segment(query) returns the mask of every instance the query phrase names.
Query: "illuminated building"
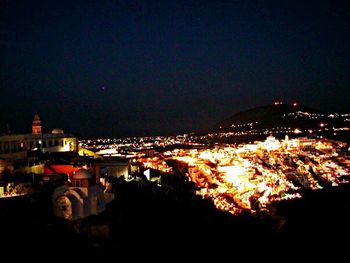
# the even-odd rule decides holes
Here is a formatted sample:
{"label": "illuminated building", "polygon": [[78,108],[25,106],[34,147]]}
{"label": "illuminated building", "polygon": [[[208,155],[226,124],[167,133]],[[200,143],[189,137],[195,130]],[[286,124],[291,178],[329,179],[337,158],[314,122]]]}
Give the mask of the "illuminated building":
{"label": "illuminated building", "polygon": [[42,132],[42,127],[40,118],[38,114],[35,114],[32,124],[32,134],[41,134]]}
{"label": "illuminated building", "polygon": [[70,178],[71,182],[71,186],[65,185],[56,188],[52,196],[52,200],[54,205],[54,212],[56,216],[62,217],[66,219],[73,220],[89,216],[90,215],[95,215],[101,212],[105,209],[106,201],[104,195],[102,186],[96,183],[96,178],[92,171],[82,168],[75,172]]}
{"label": "illuminated building", "polygon": [[[189,177],[190,181],[194,182],[197,188],[196,194],[211,199],[217,208],[237,215],[249,210],[253,215],[260,210],[267,210],[273,202],[298,198],[302,197],[303,190],[317,190],[329,185],[335,186],[350,182],[350,162],[345,156],[339,157],[336,149],[340,149],[347,144],[335,141],[302,138],[296,139],[290,139],[286,136],[285,140],[280,141],[270,135],[265,141],[252,144],[233,146],[216,146],[211,148],[182,150],[176,149],[164,156],[167,160],[172,159],[187,164],[188,169],[184,175]],[[154,158],[152,165],[155,169],[165,159],[159,158]],[[144,161],[144,165],[150,165]]]}
{"label": "illuminated building", "polygon": [[36,114],[33,121],[31,134],[16,134],[6,135],[0,136],[0,158],[11,160],[25,160],[28,156],[28,151],[33,151],[38,150],[44,153],[47,152],[62,152],[77,151],[78,147],[76,137],[69,134],[64,134],[62,129],[55,129],[50,133],[42,133],[42,128],[40,118],[38,114]]}
{"label": "illuminated building", "polygon": [[266,142],[263,142],[265,149],[269,151],[273,151],[279,149],[280,147],[281,146],[279,141],[274,137],[270,135],[265,141]]}

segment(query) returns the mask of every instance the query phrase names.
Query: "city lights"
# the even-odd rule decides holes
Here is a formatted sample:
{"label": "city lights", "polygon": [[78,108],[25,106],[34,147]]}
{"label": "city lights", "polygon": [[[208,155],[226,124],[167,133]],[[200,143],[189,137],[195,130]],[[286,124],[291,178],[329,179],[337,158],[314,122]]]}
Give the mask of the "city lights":
{"label": "city lights", "polygon": [[164,160],[173,159],[188,165],[188,172],[186,176],[197,185],[197,194],[205,198],[210,198],[218,209],[238,215],[245,211],[249,211],[253,214],[261,210],[269,210],[270,204],[280,201],[301,198],[304,191],[318,190],[328,185],[335,186],[350,182],[350,161],[344,157],[339,156],[335,149],[344,147],[344,143],[324,140],[309,139],[305,138],[278,140],[270,135],[265,141],[252,144],[243,144],[236,146],[219,146],[208,148],[181,150],[176,149],[159,158],[147,159],[141,159],[145,167],[157,168],[163,172],[169,171],[169,167],[164,165]]}

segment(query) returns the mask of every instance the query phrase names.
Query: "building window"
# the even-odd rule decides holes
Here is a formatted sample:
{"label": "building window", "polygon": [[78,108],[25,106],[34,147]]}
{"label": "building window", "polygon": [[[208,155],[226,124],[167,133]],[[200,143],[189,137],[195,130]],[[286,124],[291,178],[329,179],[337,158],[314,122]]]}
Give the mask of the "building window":
{"label": "building window", "polygon": [[47,142],[45,141],[43,141],[43,148],[46,148],[47,146]]}
{"label": "building window", "polygon": [[10,153],[10,144],[8,143],[6,143],[6,147],[5,151],[6,153]]}
{"label": "building window", "polygon": [[55,140],[54,143],[55,146],[58,146],[58,140]]}
{"label": "building window", "polygon": [[49,141],[48,144],[49,146],[47,147],[52,147],[52,141]]}
{"label": "building window", "polygon": [[72,186],[75,187],[81,187],[81,181],[79,180],[72,180]]}
{"label": "building window", "polygon": [[14,150],[12,151],[16,152],[19,152],[19,144],[20,143],[16,142],[14,144]]}
{"label": "building window", "polygon": [[11,153],[15,152],[14,149],[14,145],[11,143],[9,143],[9,152]]}
{"label": "building window", "polygon": [[80,186],[85,187],[89,187],[89,180],[82,180],[82,185]]}
{"label": "building window", "polygon": [[63,140],[61,140],[60,143],[61,147],[63,147]]}

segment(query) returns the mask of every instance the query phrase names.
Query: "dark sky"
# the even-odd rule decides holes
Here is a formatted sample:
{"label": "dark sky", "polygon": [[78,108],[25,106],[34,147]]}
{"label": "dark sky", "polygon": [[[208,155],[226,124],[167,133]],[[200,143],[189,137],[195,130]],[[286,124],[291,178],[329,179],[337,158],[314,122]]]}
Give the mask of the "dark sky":
{"label": "dark sky", "polygon": [[130,0],[110,1],[62,1],[32,1],[0,0],[0,127],[3,132],[7,123],[13,133],[30,132],[33,115],[38,112],[42,119],[46,132],[57,126],[80,137],[95,136],[133,136],[178,133],[204,129],[238,111],[261,105],[270,104],[273,100],[296,101],[325,110],[350,111],[350,7],[347,1],[250,1],[246,0],[240,1],[136,1]]}

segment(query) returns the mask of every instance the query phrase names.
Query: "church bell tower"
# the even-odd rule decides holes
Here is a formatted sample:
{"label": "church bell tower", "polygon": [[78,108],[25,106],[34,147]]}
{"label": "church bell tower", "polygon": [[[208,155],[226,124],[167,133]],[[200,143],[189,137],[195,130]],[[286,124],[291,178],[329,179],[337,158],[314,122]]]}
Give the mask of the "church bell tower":
{"label": "church bell tower", "polygon": [[40,118],[38,114],[35,114],[32,124],[32,134],[41,134],[42,132],[42,127]]}

